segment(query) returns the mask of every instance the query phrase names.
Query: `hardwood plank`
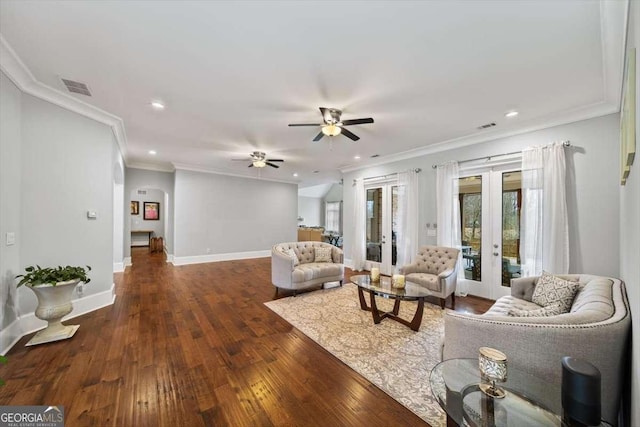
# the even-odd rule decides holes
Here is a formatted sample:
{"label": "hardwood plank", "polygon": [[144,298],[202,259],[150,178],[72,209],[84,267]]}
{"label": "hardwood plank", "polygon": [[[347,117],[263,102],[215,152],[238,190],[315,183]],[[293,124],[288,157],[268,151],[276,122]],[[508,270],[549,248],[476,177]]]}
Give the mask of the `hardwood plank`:
{"label": "hardwood plank", "polygon": [[[65,407],[67,426],[257,426],[303,425],[307,426],[350,425],[358,426],[427,425],[423,421],[263,305],[266,301],[287,296],[291,292],[281,292],[276,296],[270,281],[270,259],[266,258],[175,267],[166,263],[163,254],[150,254],[146,248],[132,248],[133,266],[115,276],[117,299],[115,305],[81,316],[70,322],[82,325],[73,339],[31,347],[23,347],[32,336],[23,337],[9,353],[9,364],[0,367],[0,376],[8,383],[0,389],[0,405],[59,404]],[[457,297],[456,310],[481,313],[490,307],[491,301],[470,297]]]}

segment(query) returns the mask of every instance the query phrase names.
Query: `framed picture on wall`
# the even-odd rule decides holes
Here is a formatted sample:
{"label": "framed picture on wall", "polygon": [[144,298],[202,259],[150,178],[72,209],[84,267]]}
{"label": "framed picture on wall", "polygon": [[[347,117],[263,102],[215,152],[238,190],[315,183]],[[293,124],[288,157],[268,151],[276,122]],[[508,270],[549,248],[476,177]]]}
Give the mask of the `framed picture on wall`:
{"label": "framed picture on wall", "polygon": [[139,201],[131,201],[130,204],[131,215],[139,215]]}
{"label": "framed picture on wall", "polygon": [[144,202],[143,206],[144,210],[143,219],[146,220],[159,220],[159,215],[160,203],[158,202]]}

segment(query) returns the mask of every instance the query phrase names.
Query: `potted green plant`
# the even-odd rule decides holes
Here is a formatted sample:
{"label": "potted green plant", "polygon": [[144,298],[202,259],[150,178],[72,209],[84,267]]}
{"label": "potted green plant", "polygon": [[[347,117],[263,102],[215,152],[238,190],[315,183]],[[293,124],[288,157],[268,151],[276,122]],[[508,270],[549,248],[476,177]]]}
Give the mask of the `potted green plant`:
{"label": "potted green plant", "polygon": [[38,300],[38,305],[35,312],[35,316],[48,322],[48,326],[44,329],[39,331],[26,345],[28,346],[66,339],[72,337],[80,325],[63,325],[60,320],[74,309],[71,300],[73,291],[78,283],[89,283],[91,279],[87,275],[91,268],[90,266],[83,267],[75,266],[42,267],[38,265],[25,267],[25,273],[15,277],[21,279],[17,285],[18,287],[25,285],[35,293]]}

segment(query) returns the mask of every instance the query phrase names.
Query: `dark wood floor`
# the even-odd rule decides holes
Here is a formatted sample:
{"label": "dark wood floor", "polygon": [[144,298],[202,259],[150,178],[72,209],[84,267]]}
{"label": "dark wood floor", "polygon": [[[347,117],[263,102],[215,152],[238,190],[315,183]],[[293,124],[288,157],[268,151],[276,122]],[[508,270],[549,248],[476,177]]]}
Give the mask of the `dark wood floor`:
{"label": "dark wood floor", "polygon": [[[175,267],[166,263],[162,254],[149,254],[147,248],[133,248],[133,266],[116,276],[117,299],[114,305],[76,318],[71,322],[82,325],[73,339],[31,347],[24,346],[32,335],[23,337],[9,353],[9,364],[0,368],[0,376],[7,384],[0,388],[0,405],[64,405],[66,426],[272,426],[355,426],[426,425],[422,420],[356,373],[263,305],[274,297],[274,289],[270,282],[270,259],[266,258]],[[483,312],[491,305],[487,300],[457,297],[456,308],[462,311]]]}

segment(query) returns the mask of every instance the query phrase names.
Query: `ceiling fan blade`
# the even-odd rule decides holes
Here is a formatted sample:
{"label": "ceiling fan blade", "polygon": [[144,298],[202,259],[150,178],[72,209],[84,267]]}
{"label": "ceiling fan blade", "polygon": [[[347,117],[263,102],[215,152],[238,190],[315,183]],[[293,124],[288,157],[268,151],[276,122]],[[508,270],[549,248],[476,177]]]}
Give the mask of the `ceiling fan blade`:
{"label": "ceiling fan blade", "polygon": [[322,131],[313,139],[314,142],[318,142],[319,140],[323,138],[324,134]]}
{"label": "ceiling fan blade", "polygon": [[249,168],[254,167],[252,162],[251,164],[249,164],[248,168],[249,166]]}
{"label": "ceiling fan blade", "polygon": [[342,122],[343,126],[352,125],[374,123],[374,122],[373,118],[360,118],[362,119],[343,120]]}
{"label": "ceiling fan blade", "polygon": [[342,135],[343,135],[349,138],[354,141],[358,141],[360,138],[356,135],[350,131],[344,128],[342,128]]}
{"label": "ceiling fan blade", "polygon": [[288,124],[289,127],[309,126],[322,126],[322,124],[314,124],[306,123],[304,124]]}
{"label": "ceiling fan blade", "polygon": [[233,161],[250,161],[253,159],[249,158],[240,159],[234,158],[236,159],[230,159]]}
{"label": "ceiling fan blade", "polygon": [[284,162],[284,160],[282,159],[267,159],[268,162]]}
{"label": "ceiling fan blade", "polygon": [[266,165],[276,168],[279,168],[279,166],[275,164],[271,163],[268,161],[267,160]]}

